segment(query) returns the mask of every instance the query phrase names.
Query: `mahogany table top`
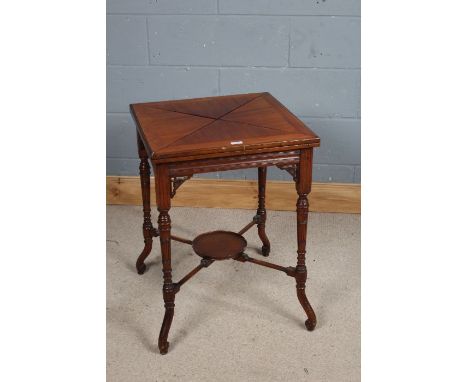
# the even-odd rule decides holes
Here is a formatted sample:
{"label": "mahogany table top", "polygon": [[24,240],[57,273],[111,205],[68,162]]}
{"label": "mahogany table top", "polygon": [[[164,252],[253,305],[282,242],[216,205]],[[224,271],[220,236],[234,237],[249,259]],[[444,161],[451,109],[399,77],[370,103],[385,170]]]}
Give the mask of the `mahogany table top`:
{"label": "mahogany table top", "polygon": [[194,158],[222,157],[264,152],[272,152],[282,150],[292,150],[320,146],[320,138],[269,93],[252,93],[246,94],[157,102],[132,104],[130,107],[144,144],[153,162],[173,162],[185,160],[189,157]]}

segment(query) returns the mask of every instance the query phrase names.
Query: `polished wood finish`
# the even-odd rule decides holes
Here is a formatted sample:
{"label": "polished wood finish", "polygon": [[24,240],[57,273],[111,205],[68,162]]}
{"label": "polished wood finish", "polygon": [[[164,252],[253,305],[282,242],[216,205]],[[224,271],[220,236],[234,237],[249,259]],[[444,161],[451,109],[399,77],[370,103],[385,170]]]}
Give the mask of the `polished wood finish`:
{"label": "polished wood finish", "polygon": [[207,267],[212,264],[215,260],[215,259],[206,258],[202,258],[200,264],[191,271],[178,282],[174,284],[177,286],[175,287],[177,292],[181,289],[179,288],[184,284],[202,269]]}
{"label": "polished wood finish", "polygon": [[301,150],[301,156],[296,184],[296,189],[298,194],[297,205],[297,239],[298,243],[296,272],[295,276],[296,280],[296,288],[298,299],[305,311],[308,318],[305,323],[308,330],[313,330],[316,325],[316,316],[309,302],[305,293],[305,287],[307,276],[307,271],[305,259],[306,251],[307,226],[308,218],[308,209],[309,205],[307,196],[310,193],[312,180],[312,149]]}
{"label": "polished wood finish", "polygon": [[192,240],[182,238],[175,235],[170,235],[170,238],[173,240],[187,244],[192,245]]}
{"label": "polished wood finish", "polygon": [[265,227],[266,219],[267,215],[265,207],[266,175],[267,177],[267,167],[258,167],[258,197],[257,222],[258,234],[263,244],[261,250],[263,256],[269,256],[270,250],[270,243],[268,238],[266,234]]}
{"label": "polished wood finish", "polygon": [[137,138],[138,150],[140,158],[140,168],[139,166],[140,173],[141,189],[143,205],[143,211],[144,219],[143,226],[144,248],[137,260],[136,265],[137,271],[139,274],[143,274],[146,268],[144,261],[151,251],[153,239],[153,227],[151,219],[150,196],[150,168],[147,154],[140,137],[137,133]]}
{"label": "polished wood finish", "polygon": [[279,152],[261,153],[222,158],[197,159],[189,161],[182,161],[169,164],[169,171],[172,176],[187,176],[191,174],[239,169],[254,168],[271,165],[292,166],[299,163],[299,151],[281,151]]}
{"label": "polished wood finish", "polygon": [[131,110],[150,156],[154,163],[185,161],[189,155],[191,159],[204,158],[208,155],[219,157],[249,153],[256,153],[258,149],[295,149],[319,146],[320,140],[311,130],[268,93],[249,94],[186,100],[132,104]]}
{"label": "polished wood finish", "polygon": [[232,258],[242,253],[247,245],[247,242],[243,236],[237,233],[219,230],[211,232],[204,233],[196,237],[193,241],[193,249],[196,254],[204,258],[208,258],[216,260],[223,260]]}
{"label": "polished wood finish", "polygon": [[246,232],[252,227],[256,224],[257,224],[258,220],[259,217],[256,214],[251,222],[250,222],[239,231],[238,234],[242,235]]}
{"label": "polished wood finish", "polygon": [[282,266],[269,262],[261,260],[255,259],[251,257],[244,253],[243,253],[233,259],[242,262],[249,262],[269,268],[277,270],[284,272],[289,276],[291,276],[295,277],[295,268],[293,267],[286,267]]}
{"label": "polished wood finish", "polygon": [[166,166],[154,166],[155,170],[157,186],[156,189],[158,212],[159,210],[158,227],[160,237],[163,271],[163,296],[165,304],[165,313],[159,337],[158,344],[161,354],[167,353],[169,345],[167,339],[174,314],[175,302],[174,304],[176,291],[172,279],[171,256],[171,241],[170,237],[171,229],[171,220],[169,215],[171,186]]}
{"label": "polished wood finish", "polygon": [[[307,316],[305,324],[308,330],[314,330],[316,323],[315,314],[306,296],[305,287],[307,276],[306,259],[306,238],[309,203],[307,197],[311,190],[312,174],[312,149],[320,144],[319,138],[273,97],[268,93],[257,93],[230,96],[159,102],[131,105],[131,110],[137,125],[141,183],[144,217],[143,231],[145,247],[137,262],[137,271],[141,274],[145,269],[144,261],[151,249],[152,237],[160,236],[163,274],[163,293],[165,312],[158,342],[160,353],[166,354],[169,347],[168,336],[174,315],[175,297],[185,283],[202,269],[207,267],[217,260],[232,259],[243,262],[248,262],[281,271],[295,278],[297,297]],[[194,173],[258,167],[258,202],[256,214],[248,224],[238,232],[216,231],[201,234],[192,241],[171,234],[171,220],[169,214],[171,198],[175,198],[178,190]],[[291,174],[296,184],[297,200],[297,263],[295,267],[286,267],[251,257],[244,253],[247,243],[242,234],[255,225],[262,244],[262,254],[267,257],[270,252],[270,243],[266,233],[266,179],[268,166],[276,166]],[[201,263],[178,282],[172,282],[171,251],[171,239],[192,245],[193,251],[202,257]],[[155,174],[156,188],[156,200],[158,211],[158,229],[152,228],[150,212],[150,184],[148,156],[151,160]]]}

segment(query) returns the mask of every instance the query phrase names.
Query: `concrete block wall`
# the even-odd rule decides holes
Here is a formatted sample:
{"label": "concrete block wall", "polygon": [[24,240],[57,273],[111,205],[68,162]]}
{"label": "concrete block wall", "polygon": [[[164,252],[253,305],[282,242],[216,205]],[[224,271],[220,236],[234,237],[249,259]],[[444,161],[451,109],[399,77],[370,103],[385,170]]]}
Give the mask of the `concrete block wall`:
{"label": "concrete block wall", "polygon": [[[136,148],[135,127],[128,111],[129,103],[252,92],[269,91],[298,116],[322,138],[322,146],[315,151],[314,180],[324,182],[360,183],[360,0],[107,0],[107,175],[138,175],[138,162]],[[256,179],[256,169],[201,174],[199,177],[234,179]],[[290,176],[285,172],[270,167],[268,179],[289,180]]]}

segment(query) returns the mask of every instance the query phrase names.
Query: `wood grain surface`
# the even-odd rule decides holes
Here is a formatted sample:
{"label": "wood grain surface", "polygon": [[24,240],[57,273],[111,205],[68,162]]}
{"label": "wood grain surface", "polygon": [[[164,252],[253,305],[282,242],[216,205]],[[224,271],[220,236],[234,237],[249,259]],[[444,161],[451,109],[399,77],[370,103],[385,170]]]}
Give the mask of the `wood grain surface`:
{"label": "wood grain surface", "polygon": [[257,152],[261,149],[273,148],[294,149],[317,147],[320,143],[320,138],[270,94],[265,92],[193,99],[132,104],[130,108],[142,140],[153,163],[184,161],[188,156],[204,158],[208,155],[223,157],[245,153]]}
{"label": "wood grain surface", "polygon": [[[258,197],[258,186],[256,180],[231,180],[191,179],[183,184],[172,201],[172,206],[199,207],[226,208],[257,209]],[[360,213],[360,196],[361,186],[357,184],[323,183],[313,183],[309,199],[311,211],[326,212]],[[138,176],[107,176],[107,204],[128,205],[142,205],[140,180]],[[296,211],[297,194],[295,188],[295,183],[291,181],[267,181],[266,194],[266,209],[273,210]],[[155,205],[154,177],[151,177],[151,204]]]}

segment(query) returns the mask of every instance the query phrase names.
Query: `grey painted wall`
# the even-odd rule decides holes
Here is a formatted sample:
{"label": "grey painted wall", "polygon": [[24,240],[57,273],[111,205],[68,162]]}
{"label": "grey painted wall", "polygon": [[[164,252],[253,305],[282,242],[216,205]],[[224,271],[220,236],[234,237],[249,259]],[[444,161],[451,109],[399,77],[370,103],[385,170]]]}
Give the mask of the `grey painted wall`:
{"label": "grey painted wall", "polygon": [[[323,182],[360,182],[360,0],[107,0],[107,17],[107,175],[138,175],[138,164],[134,124],[128,112],[128,104],[137,102],[250,92],[269,91],[295,113],[322,138],[322,146],[315,151],[314,179]],[[256,169],[205,174],[199,176],[238,179],[256,179]],[[290,180],[288,173],[270,167],[268,179]]]}

